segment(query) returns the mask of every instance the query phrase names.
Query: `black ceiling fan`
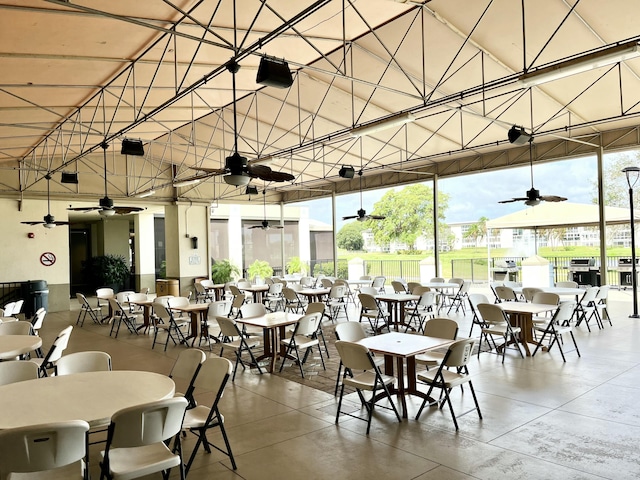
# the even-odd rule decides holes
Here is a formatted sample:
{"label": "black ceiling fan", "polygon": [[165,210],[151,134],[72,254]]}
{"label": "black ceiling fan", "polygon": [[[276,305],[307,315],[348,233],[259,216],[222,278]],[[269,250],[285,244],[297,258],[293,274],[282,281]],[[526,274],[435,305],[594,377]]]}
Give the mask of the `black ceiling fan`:
{"label": "black ceiling fan", "polygon": [[[266,182],[278,182],[293,181],[295,176],[286,172],[274,171],[268,166],[259,163],[260,159],[256,160],[255,163],[248,161],[246,157],[242,156],[238,151],[237,102],[236,79],[236,73],[240,70],[240,66],[233,57],[227,63],[225,67],[232,75],[233,122],[234,140],[233,153],[225,159],[225,164],[224,168],[218,169],[199,167],[191,167],[194,169],[205,173],[206,174],[196,178],[203,178],[212,176],[223,175],[223,179],[227,184],[235,186],[242,186],[247,185],[252,178],[258,178]],[[234,0],[233,4],[234,20],[234,51],[237,51],[236,1]]]}
{"label": "black ceiling fan", "polygon": [[53,228],[59,225],[69,225],[69,222],[56,221],[54,216],[50,212],[50,184],[51,176],[48,172],[44,177],[47,181],[47,215],[43,216],[43,221],[27,221],[21,222],[22,224],[35,225],[42,224],[46,228]]}
{"label": "black ceiling fan", "polygon": [[365,211],[362,206],[362,178],[363,172],[362,168],[356,173],[359,177],[359,183],[360,205],[360,209],[358,210],[356,215],[349,216],[345,216],[341,219],[345,220],[349,220],[356,219],[357,221],[376,220],[383,220],[387,217],[378,215],[367,215]]}
{"label": "black ceiling fan", "polygon": [[145,210],[145,207],[123,206],[114,206],[113,200],[108,197],[107,190],[107,160],[106,151],[109,146],[106,142],[102,142],[99,146],[103,149],[104,171],[104,184],[105,196],[99,200],[99,205],[91,207],[70,207],[66,210],[88,212],[97,210],[100,215],[104,217],[111,216],[115,214],[128,214],[138,212]]}
{"label": "black ceiling fan", "polygon": [[249,229],[255,229],[259,228],[263,230],[276,229],[280,229],[284,228],[283,226],[279,225],[270,225],[270,224],[266,217],[266,187],[263,191],[263,204],[264,218],[260,225],[257,225],[249,227]]}
{"label": "black ceiling fan", "polygon": [[539,190],[534,187],[533,178],[533,154],[532,149],[533,135],[527,134],[522,127],[513,126],[508,132],[508,136],[510,143],[521,144],[525,142],[529,142],[529,158],[530,168],[531,188],[526,192],[525,197],[519,197],[501,201],[497,203],[510,203],[520,201],[524,201],[525,205],[532,206],[538,205],[541,201],[554,202],[559,202],[566,201],[568,198],[554,195],[541,195]]}

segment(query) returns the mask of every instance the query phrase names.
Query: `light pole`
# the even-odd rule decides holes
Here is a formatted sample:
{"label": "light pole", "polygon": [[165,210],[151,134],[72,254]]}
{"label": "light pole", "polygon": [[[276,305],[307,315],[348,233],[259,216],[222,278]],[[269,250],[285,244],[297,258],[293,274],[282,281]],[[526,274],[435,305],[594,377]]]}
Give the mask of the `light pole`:
{"label": "light pole", "polygon": [[626,179],[629,187],[630,213],[631,239],[632,265],[632,277],[633,313],[629,318],[640,318],[638,314],[637,289],[636,255],[635,246],[635,222],[634,213],[633,190],[634,187],[640,178],[640,167],[626,167],[621,171],[626,175]]}

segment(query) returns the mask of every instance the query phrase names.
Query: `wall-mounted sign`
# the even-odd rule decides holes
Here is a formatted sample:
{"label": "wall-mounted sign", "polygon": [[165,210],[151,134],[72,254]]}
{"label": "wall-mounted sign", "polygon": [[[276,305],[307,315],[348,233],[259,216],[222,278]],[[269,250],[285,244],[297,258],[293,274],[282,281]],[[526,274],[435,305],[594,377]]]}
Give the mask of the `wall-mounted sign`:
{"label": "wall-mounted sign", "polygon": [[44,252],[40,257],[40,261],[42,265],[46,266],[50,266],[54,264],[56,261],[56,257],[54,253],[50,252]]}

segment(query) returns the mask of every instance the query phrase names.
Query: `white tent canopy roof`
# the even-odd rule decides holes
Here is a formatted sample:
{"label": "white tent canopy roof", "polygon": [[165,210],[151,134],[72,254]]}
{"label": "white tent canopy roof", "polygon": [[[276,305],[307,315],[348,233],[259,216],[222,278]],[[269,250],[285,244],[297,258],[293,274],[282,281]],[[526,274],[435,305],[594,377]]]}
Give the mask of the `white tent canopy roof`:
{"label": "white tent canopy roof", "polygon": [[[554,203],[545,202],[533,207],[528,207],[522,210],[491,220],[487,222],[487,229],[530,229],[539,228],[543,229],[560,228],[575,226],[599,226],[599,206],[592,204],[581,204],[568,202]],[[606,206],[605,211],[605,222],[609,225],[630,223],[630,209]],[[634,214],[636,221],[640,220],[640,216]]]}

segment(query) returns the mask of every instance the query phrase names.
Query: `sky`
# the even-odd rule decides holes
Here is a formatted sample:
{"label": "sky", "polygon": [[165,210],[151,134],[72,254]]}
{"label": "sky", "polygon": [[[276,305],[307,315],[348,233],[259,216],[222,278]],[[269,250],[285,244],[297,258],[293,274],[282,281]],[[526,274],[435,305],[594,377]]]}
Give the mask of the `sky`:
{"label": "sky", "polygon": [[[496,171],[440,179],[438,183],[439,191],[449,194],[449,207],[445,213],[447,223],[466,222],[473,222],[484,216],[492,219],[527,208],[522,201],[501,205],[497,201],[524,196],[531,185],[530,170],[528,166]],[[597,167],[595,157],[589,157],[534,165],[534,185],[542,195],[557,195],[567,197],[569,202],[580,203],[591,203],[596,190]],[[359,193],[338,196],[336,206],[338,221],[338,230],[346,223],[341,220],[343,216],[355,215],[360,206]],[[331,225],[331,198],[326,198],[299,204],[309,206],[309,218]],[[373,210],[373,206],[388,189],[363,192],[363,208],[370,214]],[[426,181],[426,185],[431,185],[431,181]]]}

